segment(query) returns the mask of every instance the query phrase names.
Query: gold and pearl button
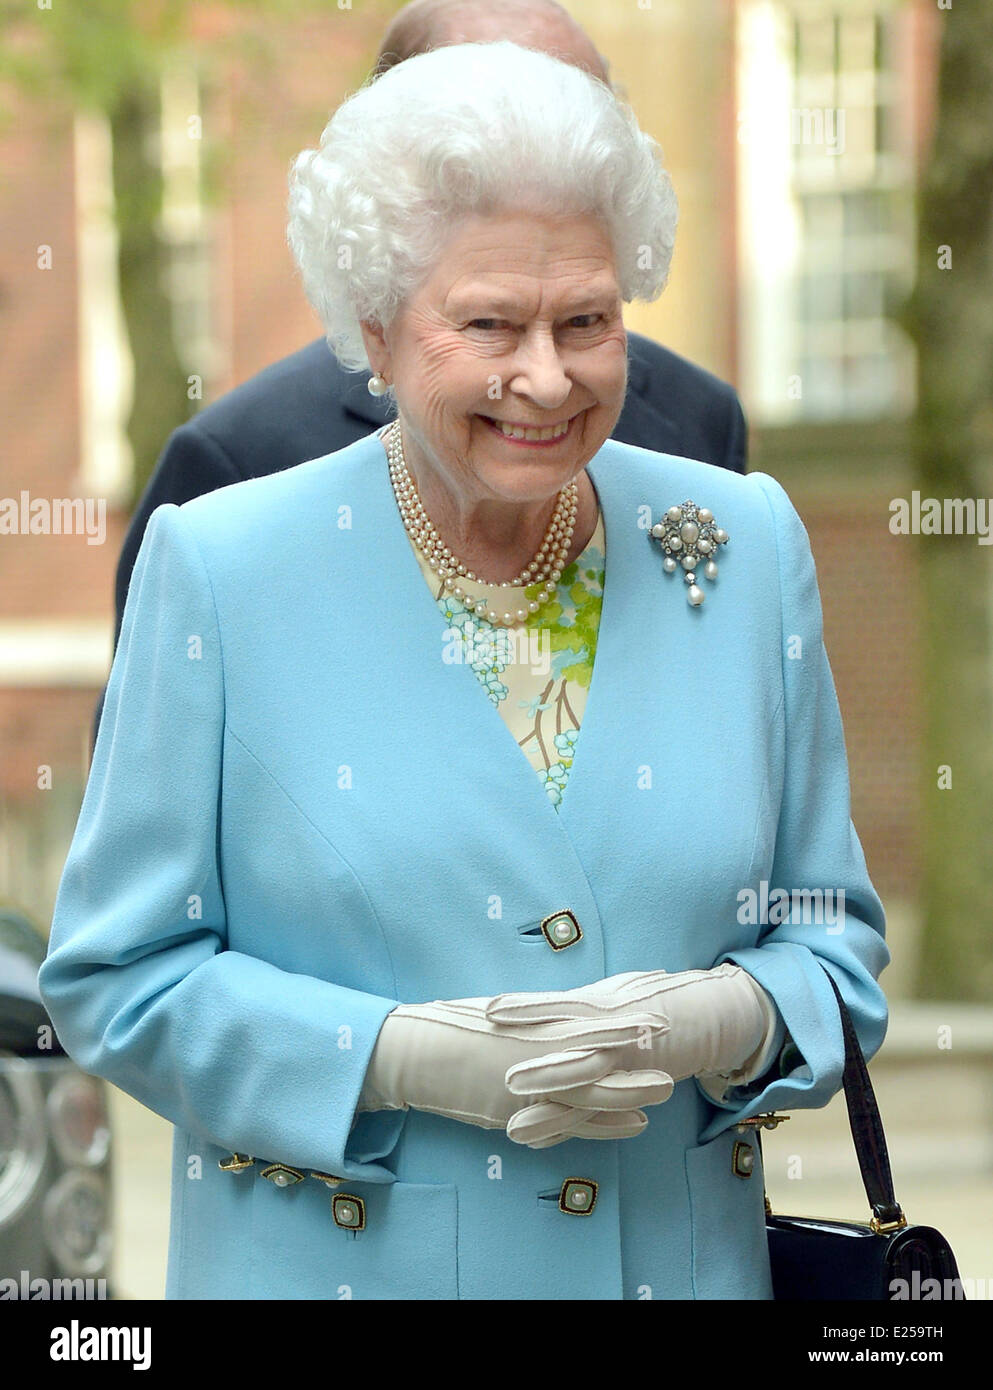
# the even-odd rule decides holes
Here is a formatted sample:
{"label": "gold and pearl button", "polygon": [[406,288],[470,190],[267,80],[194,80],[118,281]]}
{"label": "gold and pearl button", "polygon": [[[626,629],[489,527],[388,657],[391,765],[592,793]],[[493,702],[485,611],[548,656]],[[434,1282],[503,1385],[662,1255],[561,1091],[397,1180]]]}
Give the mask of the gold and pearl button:
{"label": "gold and pearl button", "polygon": [[241,1172],[251,1168],[256,1160],[251,1156],[238,1153],[234,1153],[218,1162],[219,1169],[226,1172]]}
{"label": "gold and pearl button", "polygon": [[559,1197],[559,1209],[567,1214],[582,1215],[590,1215],[596,1204],[598,1189],[597,1183],[591,1179],[573,1177],[566,1179],[563,1183]]}
{"label": "gold and pearl button", "polygon": [[296,1169],[281,1163],[274,1163],[261,1170],[260,1176],[272,1182],[275,1187],[284,1188],[295,1185],[304,1180],[304,1174]]}
{"label": "gold and pearl button", "polygon": [[541,930],[552,949],[558,951],[577,943],[582,937],[582,931],[575,915],[568,908],[549,915],[541,921]]}
{"label": "gold and pearl button", "polygon": [[353,1231],[364,1229],[366,1224],[366,1213],[364,1200],[359,1197],[345,1193],[334,1194],[332,1201],[332,1214],[335,1224],[340,1228]]}
{"label": "gold and pearl button", "polygon": [[309,1176],[321,1182],[330,1188],[340,1186],[346,1179],[331,1174],[315,1171],[311,1171]]}
{"label": "gold and pearl button", "polygon": [[742,1141],[735,1141],[732,1157],[732,1172],[740,1178],[745,1179],[750,1178],[754,1170],[755,1154],[752,1144]]}

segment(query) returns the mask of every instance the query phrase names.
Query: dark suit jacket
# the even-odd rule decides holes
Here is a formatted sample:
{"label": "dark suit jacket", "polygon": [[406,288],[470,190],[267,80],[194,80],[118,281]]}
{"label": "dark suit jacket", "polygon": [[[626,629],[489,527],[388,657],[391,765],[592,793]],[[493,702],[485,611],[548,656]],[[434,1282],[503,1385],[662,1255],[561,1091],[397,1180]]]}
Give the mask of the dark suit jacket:
{"label": "dark suit jacket", "polygon": [[[369,374],[344,372],[324,339],[320,339],[269,367],[208,406],[172,433],[134,514],[120,556],[116,578],[115,652],[131,575],[147,524],[155,508],[165,503],[180,504],[227,485],[276,472],[335,451],[372,432],[392,418],[393,408],[367,393]],[[647,338],[629,332],[628,394],[613,437],[628,444],[715,464],[739,472],[745,472],[746,426],[738,397],[730,385]],[[102,693],[92,728],[94,743],[103,705]]]}

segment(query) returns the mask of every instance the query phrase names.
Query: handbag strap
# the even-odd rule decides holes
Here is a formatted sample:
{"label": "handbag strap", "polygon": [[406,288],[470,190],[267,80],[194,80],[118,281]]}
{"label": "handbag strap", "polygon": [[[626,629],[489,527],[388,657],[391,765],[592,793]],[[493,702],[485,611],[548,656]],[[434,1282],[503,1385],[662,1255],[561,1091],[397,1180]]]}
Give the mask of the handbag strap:
{"label": "handbag strap", "polygon": [[[864,1187],[871,1211],[873,1229],[881,1233],[906,1225],[906,1218],[895,1196],[886,1142],[877,1104],[866,1064],[850,1014],[833,977],[825,967],[825,972],[835,995],[841,1019],[845,1051],[843,1082],[850,1125]],[[760,1153],[762,1148],[760,1129],[756,1129]],[[767,1212],[771,1210],[766,1196]]]}
{"label": "handbag strap", "polygon": [[866,1195],[874,1218],[873,1227],[896,1226],[904,1224],[904,1215],[895,1195],[885,1136],[868,1070],[848,1008],[832,975],[824,969],[839,1006],[845,1049],[845,1060],[843,1082],[850,1124]]}

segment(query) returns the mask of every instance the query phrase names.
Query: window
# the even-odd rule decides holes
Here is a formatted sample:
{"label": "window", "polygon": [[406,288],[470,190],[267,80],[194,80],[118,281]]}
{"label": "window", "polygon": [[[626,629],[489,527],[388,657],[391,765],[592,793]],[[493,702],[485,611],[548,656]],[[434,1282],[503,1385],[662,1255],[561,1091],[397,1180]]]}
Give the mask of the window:
{"label": "window", "polygon": [[118,239],[114,216],[110,122],[100,113],[80,113],[75,116],[73,129],[76,212],[80,456],[77,485],[87,495],[106,498],[110,505],[118,505],[128,500],[133,459],[125,428],[133,385],[132,366],[118,288]]}
{"label": "window", "polygon": [[742,304],[743,388],[751,410],[764,422],[903,416],[912,409],[914,359],[909,341],[890,316],[913,285],[915,236],[906,84],[901,55],[903,17],[900,8],[878,3],[823,3],[812,0],[762,0],[744,5],[738,31],[740,222]]}

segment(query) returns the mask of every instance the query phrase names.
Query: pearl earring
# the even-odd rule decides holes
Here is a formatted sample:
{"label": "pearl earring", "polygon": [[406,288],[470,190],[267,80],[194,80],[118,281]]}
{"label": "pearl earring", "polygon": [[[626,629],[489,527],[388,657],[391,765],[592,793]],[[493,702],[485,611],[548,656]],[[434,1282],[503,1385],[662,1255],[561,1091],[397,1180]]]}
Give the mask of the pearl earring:
{"label": "pearl earring", "polygon": [[371,395],[375,397],[380,397],[384,395],[388,389],[388,384],[380,374],[376,373],[370,379],[367,384],[368,389]]}

